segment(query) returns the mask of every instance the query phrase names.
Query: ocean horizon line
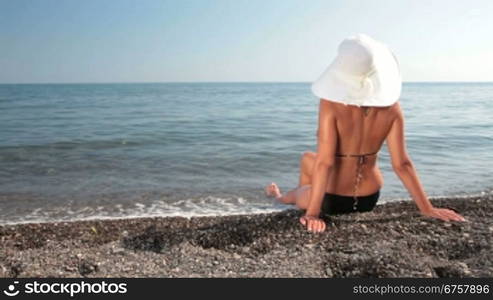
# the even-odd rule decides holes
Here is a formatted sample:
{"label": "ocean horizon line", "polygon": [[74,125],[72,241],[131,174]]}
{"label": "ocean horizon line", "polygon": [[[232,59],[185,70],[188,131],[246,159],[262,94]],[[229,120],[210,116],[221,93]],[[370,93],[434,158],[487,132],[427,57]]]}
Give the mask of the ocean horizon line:
{"label": "ocean horizon line", "polygon": [[[116,81],[112,82],[108,81],[109,82],[14,82],[10,83],[8,82],[0,83],[0,85],[96,85],[119,84],[225,84],[229,83],[234,84],[280,84],[287,83],[285,84],[300,83],[310,83],[313,81],[120,81],[122,82]],[[466,84],[489,83],[493,83],[493,81],[403,81],[403,84]]]}

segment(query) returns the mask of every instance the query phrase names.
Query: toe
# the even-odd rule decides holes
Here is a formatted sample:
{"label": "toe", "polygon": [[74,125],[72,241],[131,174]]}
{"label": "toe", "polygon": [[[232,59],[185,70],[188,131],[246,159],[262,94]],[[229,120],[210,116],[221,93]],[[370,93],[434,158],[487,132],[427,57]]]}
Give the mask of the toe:
{"label": "toe", "polygon": [[273,192],[273,188],[272,185],[270,185],[266,187],[265,190],[267,196],[272,196]]}

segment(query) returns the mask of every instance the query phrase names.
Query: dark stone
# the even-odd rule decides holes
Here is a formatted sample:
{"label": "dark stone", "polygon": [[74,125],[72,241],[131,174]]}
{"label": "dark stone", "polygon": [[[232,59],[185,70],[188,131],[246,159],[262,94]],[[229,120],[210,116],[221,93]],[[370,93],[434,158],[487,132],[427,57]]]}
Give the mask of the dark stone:
{"label": "dark stone", "polygon": [[84,259],[80,261],[78,265],[78,271],[80,275],[84,277],[98,270],[98,268],[97,264],[91,262],[85,259]]}

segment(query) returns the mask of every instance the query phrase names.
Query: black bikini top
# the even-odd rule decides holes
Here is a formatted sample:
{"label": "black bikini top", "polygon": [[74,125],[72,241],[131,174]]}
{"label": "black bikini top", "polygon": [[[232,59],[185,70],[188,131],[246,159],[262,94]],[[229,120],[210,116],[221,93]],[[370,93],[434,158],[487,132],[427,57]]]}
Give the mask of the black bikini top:
{"label": "black bikini top", "polygon": [[357,157],[359,158],[359,162],[364,163],[366,161],[366,157],[369,156],[378,154],[378,151],[373,153],[357,154],[334,154],[338,157]]}

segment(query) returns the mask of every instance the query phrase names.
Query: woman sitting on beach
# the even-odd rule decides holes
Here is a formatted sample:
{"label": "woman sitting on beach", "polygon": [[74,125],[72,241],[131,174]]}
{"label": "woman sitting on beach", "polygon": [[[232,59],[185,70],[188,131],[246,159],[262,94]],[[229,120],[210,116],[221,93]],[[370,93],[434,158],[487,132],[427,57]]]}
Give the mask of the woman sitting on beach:
{"label": "woman sitting on beach", "polygon": [[317,153],[309,152],[303,153],[300,164],[300,173],[298,187],[282,195],[275,182],[266,187],[266,193],[286,204],[293,204],[306,211],[300,221],[310,232],[321,232],[325,230],[325,222],[320,218],[320,214],[336,214],[371,211],[377,203],[383,183],[382,175],[377,164],[377,154],[385,140],[391,156],[392,167],[412,197],[421,213],[426,216],[438,218],[445,221],[465,221],[462,216],[449,209],[433,207],[424,191],[412,162],[406,150],[404,134],[404,117],[398,100],[401,92],[401,77],[398,63],[394,55],[387,46],[363,34],[359,34],[344,40],[340,45],[337,57],[322,75],[312,86],[313,93],[320,98],[317,136],[318,140]]}

